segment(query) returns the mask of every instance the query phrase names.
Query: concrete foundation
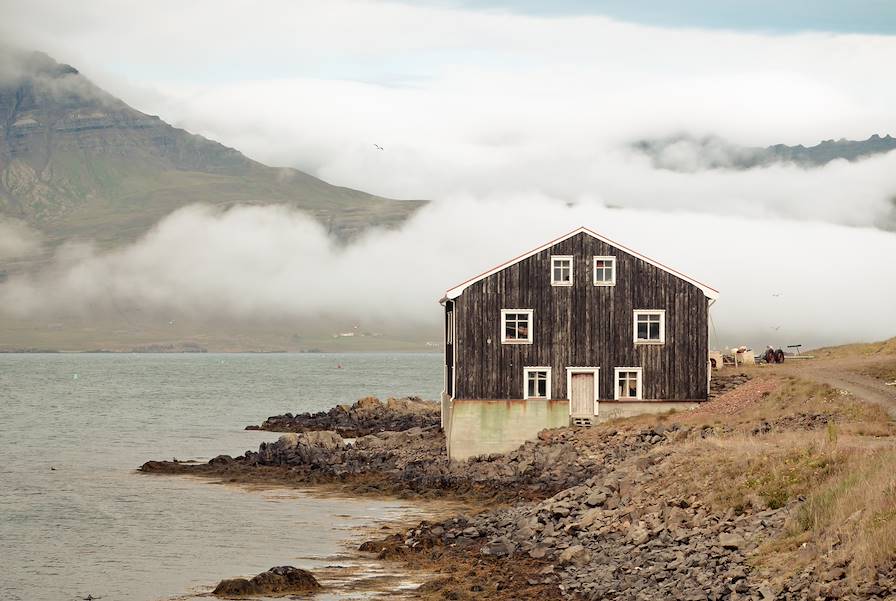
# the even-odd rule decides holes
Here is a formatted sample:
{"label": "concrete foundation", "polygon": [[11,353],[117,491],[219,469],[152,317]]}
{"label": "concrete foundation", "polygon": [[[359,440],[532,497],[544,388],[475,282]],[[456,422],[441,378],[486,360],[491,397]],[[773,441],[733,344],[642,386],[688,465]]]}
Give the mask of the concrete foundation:
{"label": "concrete foundation", "polygon": [[447,436],[449,457],[454,460],[462,460],[479,455],[510,452],[527,441],[535,439],[541,430],[568,426],[569,420],[568,400],[533,400],[452,400],[447,422],[448,426],[445,430]]}
{"label": "concrete foundation", "polygon": [[[480,455],[511,452],[527,441],[536,439],[539,432],[545,429],[565,427],[569,425],[569,404],[567,400],[453,400],[443,394],[442,401],[442,419],[450,460],[462,460]],[[685,411],[695,407],[700,403],[689,401],[600,401],[596,421],[600,422],[643,414],[659,414],[671,411]]]}

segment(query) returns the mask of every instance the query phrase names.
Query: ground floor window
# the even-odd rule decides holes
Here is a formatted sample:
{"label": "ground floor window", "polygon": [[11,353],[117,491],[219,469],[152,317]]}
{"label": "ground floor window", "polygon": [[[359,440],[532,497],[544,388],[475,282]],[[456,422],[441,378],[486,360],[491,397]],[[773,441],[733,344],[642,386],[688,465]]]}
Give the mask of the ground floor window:
{"label": "ground floor window", "polygon": [[642,368],[636,367],[615,368],[615,399],[619,400],[630,399],[642,399]]}
{"label": "ground floor window", "polygon": [[546,399],[550,398],[551,392],[551,369],[548,367],[526,367],[524,370],[524,399]]}

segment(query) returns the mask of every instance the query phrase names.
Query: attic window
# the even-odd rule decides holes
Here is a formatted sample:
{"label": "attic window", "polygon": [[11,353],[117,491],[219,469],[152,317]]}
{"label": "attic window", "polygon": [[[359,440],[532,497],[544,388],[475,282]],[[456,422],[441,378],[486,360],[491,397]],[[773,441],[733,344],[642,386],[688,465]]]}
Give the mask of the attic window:
{"label": "attic window", "polygon": [[635,310],[633,327],[634,333],[634,342],[641,344],[663,344],[665,341],[665,310]]}
{"label": "attic window", "polygon": [[572,286],[573,282],[573,256],[551,256],[551,286]]}
{"label": "attic window", "polygon": [[593,282],[595,286],[615,286],[616,280],[616,258],[612,256],[595,256],[593,259]]}
{"label": "attic window", "polygon": [[526,367],[524,370],[524,399],[546,399],[550,398],[551,392],[551,369],[548,367]]}
{"label": "attic window", "polygon": [[615,394],[615,400],[642,399],[642,368],[638,367],[615,368],[616,389]]}
{"label": "attic window", "polygon": [[531,344],[533,340],[532,331],[533,310],[529,309],[503,309],[501,313],[502,315],[502,322],[501,335],[503,344]]}

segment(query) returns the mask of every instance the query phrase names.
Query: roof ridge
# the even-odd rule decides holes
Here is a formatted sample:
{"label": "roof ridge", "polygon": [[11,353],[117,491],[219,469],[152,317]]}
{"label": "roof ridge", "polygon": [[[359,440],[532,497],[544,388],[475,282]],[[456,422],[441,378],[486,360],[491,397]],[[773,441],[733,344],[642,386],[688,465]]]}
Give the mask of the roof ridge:
{"label": "roof ridge", "polygon": [[440,302],[456,298],[469,286],[485,278],[571,237],[580,233],[586,233],[591,236],[657,267],[701,289],[708,298],[715,299],[720,295],[718,290],[658,261],[598,233],[585,226],[579,226],[566,234],[556,238],[531,250],[481,273],[447,290]]}

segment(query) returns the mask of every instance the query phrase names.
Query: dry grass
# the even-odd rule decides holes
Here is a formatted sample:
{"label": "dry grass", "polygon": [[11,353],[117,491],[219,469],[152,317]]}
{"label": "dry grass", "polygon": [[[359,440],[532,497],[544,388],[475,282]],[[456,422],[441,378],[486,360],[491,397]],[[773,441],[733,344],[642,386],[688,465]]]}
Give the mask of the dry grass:
{"label": "dry grass", "polygon": [[791,539],[803,540],[807,534],[819,553],[832,552],[836,558],[850,561],[852,569],[873,568],[892,560],[896,553],[896,448],[890,447],[881,449],[852,449],[846,453],[847,458],[832,477],[827,478],[814,488],[804,504],[799,508],[790,521],[788,534]]}
{"label": "dry grass", "polygon": [[896,381],[896,358],[888,360],[867,364],[859,368],[858,372],[865,375],[878,379],[885,382],[892,382]]}
{"label": "dry grass", "polygon": [[[732,414],[694,413],[685,421],[699,427],[711,426],[715,434],[708,438],[691,437],[678,443],[663,457],[664,474],[654,493],[698,500],[716,510],[741,512],[794,505],[785,531],[779,538],[764,545],[756,559],[758,563],[796,571],[824,556],[830,561],[843,561],[851,570],[876,569],[896,559],[896,426],[879,406],[865,403],[849,394],[825,386],[793,378],[781,378],[777,389]],[[806,430],[799,415],[831,416],[825,427]],[[765,421],[776,426],[768,434],[752,435],[753,427]]]}
{"label": "dry grass", "polygon": [[892,355],[896,354],[896,336],[889,339],[877,342],[867,343],[859,343],[830,347],[824,347],[810,352],[820,358],[832,358],[843,357],[866,356],[879,354],[886,355]]}
{"label": "dry grass", "polygon": [[[741,433],[749,433],[755,427],[765,422],[776,424],[778,429],[787,427],[788,420],[793,423],[793,429],[797,429],[802,416],[826,416],[829,420],[829,427],[836,430],[835,435],[851,435],[880,437],[896,435],[896,427],[883,408],[878,405],[864,402],[844,391],[837,390],[829,386],[791,377],[780,377],[776,388],[767,394],[763,392],[754,402],[745,404],[741,410],[731,413],[696,412],[687,419],[689,423],[708,425]],[[724,396],[716,400],[724,403]]]}
{"label": "dry grass", "polygon": [[668,472],[676,478],[669,481],[673,494],[686,497],[694,495],[715,509],[724,512],[730,508],[739,513],[752,509],[779,508],[800,496],[808,494],[817,483],[831,476],[843,462],[843,454],[833,445],[827,443],[824,433],[797,432],[758,437],[738,435],[691,441],[680,446]]}
{"label": "dry grass", "polygon": [[759,564],[786,566],[795,572],[825,555],[834,562],[842,561],[853,570],[881,567],[896,559],[896,440],[870,441],[854,436],[842,436],[831,430],[811,432],[788,432],[757,437],[741,435],[689,441],[681,444],[664,461],[665,476],[656,493],[699,500],[720,513],[732,509],[737,513],[795,505],[782,536],[764,545],[756,559]]}

